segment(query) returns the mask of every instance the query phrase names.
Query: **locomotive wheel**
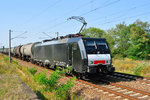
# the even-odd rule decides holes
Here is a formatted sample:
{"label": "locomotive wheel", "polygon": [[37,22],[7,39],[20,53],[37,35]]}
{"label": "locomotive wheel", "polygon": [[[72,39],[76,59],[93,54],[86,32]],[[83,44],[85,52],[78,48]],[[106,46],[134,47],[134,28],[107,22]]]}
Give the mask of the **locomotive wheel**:
{"label": "locomotive wheel", "polygon": [[81,73],[80,75],[80,79],[84,80],[88,80],[88,74],[86,73]]}
{"label": "locomotive wheel", "polygon": [[101,72],[104,74],[108,74],[108,71],[106,67],[101,67]]}
{"label": "locomotive wheel", "polygon": [[80,78],[83,80],[87,79],[85,78],[87,77],[83,74],[81,74]]}

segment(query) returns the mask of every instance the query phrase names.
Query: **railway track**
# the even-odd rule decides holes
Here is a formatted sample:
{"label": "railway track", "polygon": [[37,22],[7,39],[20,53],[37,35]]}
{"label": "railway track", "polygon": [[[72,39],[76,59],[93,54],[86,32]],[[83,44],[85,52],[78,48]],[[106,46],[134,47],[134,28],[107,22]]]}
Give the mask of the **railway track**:
{"label": "railway track", "polygon": [[145,84],[150,85],[150,78],[148,78],[140,76],[134,75],[123,73],[118,72],[114,72],[114,74],[108,75],[105,76],[108,77],[109,77],[117,79],[121,79],[123,81],[138,81],[143,83],[147,83]]}
{"label": "railway track", "polygon": [[[99,80],[97,80],[93,82],[94,81],[90,81],[88,82],[93,83],[89,85],[96,87],[94,88],[98,88],[106,92],[106,93],[108,92],[110,94],[116,95],[115,99],[116,98],[121,99],[139,100],[150,100],[150,92],[145,91],[136,89],[131,87],[129,87],[115,83],[122,80],[125,81],[137,81],[144,82],[142,81],[150,82],[149,78],[144,78],[141,76],[132,75],[123,73],[119,73],[117,76],[115,73],[110,75],[105,75],[104,77],[100,77]],[[100,82],[104,83],[106,85],[102,85]],[[118,79],[117,81],[113,79]],[[90,83],[82,82],[88,84]],[[131,76],[133,77],[130,77]],[[121,79],[122,78],[124,79]]]}
{"label": "railway track", "polygon": [[[111,90],[115,91],[128,96],[127,98],[129,99],[133,99],[134,100],[134,99],[139,100],[139,99],[146,100],[150,100],[150,92],[148,92],[144,91],[129,87],[115,83],[113,83],[107,80],[103,79],[102,80],[102,81],[107,83],[108,84],[110,85],[105,85],[101,86]],[[125,97],[124,95],[123,97]],[[134,98],[131,98],[132,97]]]}
{"label": "railway track", "polygon": [[143,77],[141,76],[133,75],[124,73],[118,72],[114,72],[113,74],[114,76],[118,76],[127,78],[136,79],[143,79]]}
{"label": "railway track", "polygon": [[150,86],[150,79],[148,78],[144,78],[143,80],[138,80],[140,79],[136,80],[143,83],[145,83]]}
{"label": "railway track", "polygon": [[[150,79],[148,78],[144,78],[140,76],[132,75],[123,73],[115,72],[115,73],[110,75],[106,75],[102,77],[101,76],[99,80],[97,80],[96,84],[95,82],[80,80],[76,80],[81,83],[79,84],[83,84],[88,88],[93,88],[91,89],[98,91],[96,92],[100,92],[106,94],[110,97],[114,97],[112,98],[117,99],[123,100],[121,99],[128,100],[150,100],[150,93],[145,91],[140,90],[133,88],[122,85],[116,83],[114,82],[123,81],[132,81],[147,82],[147,83],[150,82]],[[48,69],[43,67],[42,67],[38,66],[43,69]],[[68,79],[70,77],[69,75]],[[49,68],[48,70],[50,70]]]}

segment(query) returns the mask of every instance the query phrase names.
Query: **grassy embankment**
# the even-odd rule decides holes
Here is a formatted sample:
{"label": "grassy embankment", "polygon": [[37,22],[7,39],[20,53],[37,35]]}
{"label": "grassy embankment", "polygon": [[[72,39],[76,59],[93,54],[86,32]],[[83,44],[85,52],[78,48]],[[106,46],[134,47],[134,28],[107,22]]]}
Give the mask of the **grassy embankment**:
{"label": "grassy embankment", "polygon": [[22,90],[21,82],[18,77],[18,74],[20,77],[21,73],[20,75],[17,69],[17,66],[13,60],[13,63],[12,64],[8,64],[8,58],[7,58],[4,56],[0,54],[0,100],[5,100],[3,99],[12,100],[17,100],[22,99],[26,100],[24,99],[29,99],[29,95],[25,94],[24,91],[25,90]]}
{"label": "grassy embankment", "polygon": [[131,74],[145,76],[146,77],[150,77],[150,61],[148,60],[140,60],[142,61],[138,60],[134,60],[127,58],[125,58],[121,60],[117,59],[113,59],[113,65],[116,69],[117,72],[122,72]]}
{"label": "grassy embankment", "polygon": [[37,74],[37,69],[35,68],[29,68],[22,66],[18,65],[18,62],[13,60],[11,64],[8,63],[8,57],[1,54],[0,55],[0,99],[4,99],[25,100],[30,96],[27,95],[23,93],[25,92],[17,91],[21,89],[20,82],[20,81],[16,80],[18,79],[12,76],[19,76],[38,96],[40,98],[43,100],[48,99],[50,100],[63,99],[79,100],[80,98],[77,97],[71,93],[70,92],[71,88],[73,85],[73,80],[75,79],[72,79],[65,84],[58,84],[58,81],[64,73],[63,71],[58,71],[51,73],[52,74],[48,77],[45,70],[42,72],[38,72]]}

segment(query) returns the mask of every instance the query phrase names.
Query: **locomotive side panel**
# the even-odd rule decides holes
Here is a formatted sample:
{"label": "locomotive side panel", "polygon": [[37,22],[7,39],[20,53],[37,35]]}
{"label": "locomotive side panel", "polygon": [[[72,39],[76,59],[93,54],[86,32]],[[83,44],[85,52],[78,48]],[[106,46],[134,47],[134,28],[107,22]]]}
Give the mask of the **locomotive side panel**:
{"label": "locomotive side panel", "polygon": [[83,73],[83,67],[81,54],[78,44],[79,43],[73,43],[72,50],[72,62],[73,68],[75,71],[76,72]]}
{"label": "locomotive side panel", "polygon": [[41,57],[40,59],[41,53],[41,46],[36,46],[35,48],[34,46],[33,53],[33,59],[36,61],[40,61]]}
{"label": "locomotive side panel", "polygon": [[34,46],[33,50],[32,48],[33,54],[32,58],[37,61],[44,63],[44,64],[48,64],[53,65],[54,64],[53,61],[53,46],[51,45],[42,45],[38,46]]}
{"label": "locomotive side panel", "polygon": [[66,66],[67,64],[67,55],[68,57],[67,53],[68,49],[67,48],[67,44],[65,43],[61,44],[55,44],[54,47],[54,53],[53,60],[56,64],[57,65],[62,66]]}
{"label": "locomotive side panel", "polygon": [[41,51],[44,56],[43,57],[43,62],[47,64],[54,65],[55,63],[53,61],[53,54],[54,56],[53,49],[53,45],[45,45],[47,46],[43,46],[43,50]]}

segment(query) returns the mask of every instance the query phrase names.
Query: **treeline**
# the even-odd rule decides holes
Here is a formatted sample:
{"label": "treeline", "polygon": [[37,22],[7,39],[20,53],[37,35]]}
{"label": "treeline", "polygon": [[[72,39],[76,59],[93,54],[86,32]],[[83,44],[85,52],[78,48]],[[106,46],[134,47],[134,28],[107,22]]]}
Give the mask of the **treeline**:
{"label": "treeline", "polygon": [[122,58],[126,57],[134,59],[150,59],[150,24],[147,22],[143,22],[139,20],[137,20],[133,23],[128,25],[126,25],[125,22],[124,22],[115,26],[115,28],[110,29],[106,31],[103,30],[98,28],[91,27],[86,29],[82,31],[82,34],[86,36],[87,37],[99,37],[106,38],[108,43],[111,50],[112,55],[117,58]]}

